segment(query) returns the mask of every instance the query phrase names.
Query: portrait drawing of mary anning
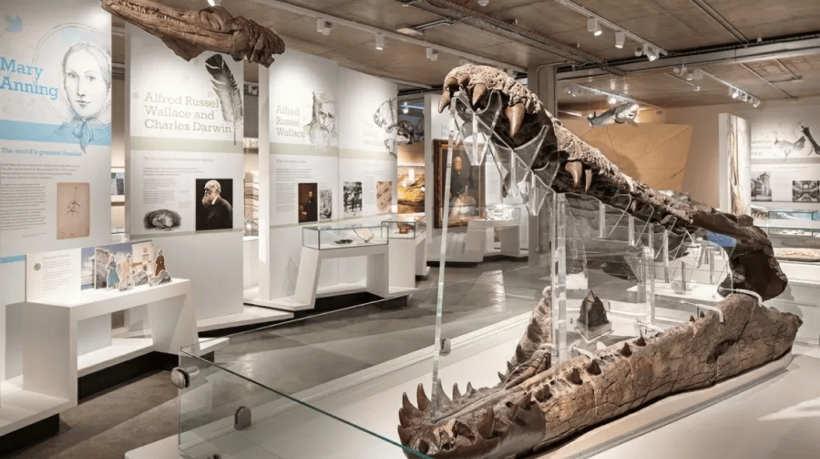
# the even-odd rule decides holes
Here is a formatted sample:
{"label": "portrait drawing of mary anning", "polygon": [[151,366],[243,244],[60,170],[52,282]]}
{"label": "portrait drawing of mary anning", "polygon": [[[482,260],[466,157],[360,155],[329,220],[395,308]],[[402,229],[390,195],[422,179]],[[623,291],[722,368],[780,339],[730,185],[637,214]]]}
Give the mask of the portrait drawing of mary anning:
{"label": "portrait drawing of mary anning", "polygon": [[111,69],[111,58],[109,52],[94,43],[84,42],[70,46],[63,57],[61,81],[63,93],[70,109],[69,113],[73,117],[57,129],[55,136],[68,143],[78,143],[84,153],[89,144],[97,142],[107,143],[111,137],[110,114],[112,76]]}

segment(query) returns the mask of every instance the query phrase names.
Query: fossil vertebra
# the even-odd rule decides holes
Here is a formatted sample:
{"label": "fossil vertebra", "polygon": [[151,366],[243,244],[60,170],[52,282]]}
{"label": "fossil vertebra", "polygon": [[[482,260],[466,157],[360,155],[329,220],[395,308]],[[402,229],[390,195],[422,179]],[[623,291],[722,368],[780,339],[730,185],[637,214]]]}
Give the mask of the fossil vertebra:
{"label": "fossil vertebra", "polygon": [[[439,109],[448,108],[456,91],[466,91],[467,100],[476,112],[488,108],[493,93],[500,95],[505,107],[493,128],[491,142],[497,149],[517,149],[544,135],[531,167],[535,176],[558,169],[554,179],[542,180],[556,192],[587,194],[645,221],[650,221],[677,235],[706,230],[735,239],[726,250],[732,272],[721,286],[723,320],[713,311],[659,334],[651,334],[593,353],[592,358],[582,356],[552,365],[550,354],[550,290],[546,289],[522,338],[497,387],[474,390],[470,384],[463,395],[455,386],[452,401],[438,388],[438,409],[433,419],[430,400],[419,385],[416,408],[405,395],[399,414],[398,434],[402,443],[433,458],[512,459],[542,450],[573,435],[675,393],[706,387],[777,359],[789,352],[801,322],[797,316],[761,306],[755,294],[766,300],[779,295],[788,284],[764,232],[753,225],[752,217],[728,215],[678,193],[661,193],[624,174],[601,153],[571,133],[547,113],[536,96],[501,70],[483,66],[464,65],[448,73]],[[628,203],[617,200],[616,196],[630,195]]]}
{"label": "fossil vertebra", "polygon": [[230,55],[237,61],[247,58],[249,62],[256,63],[269,67],[273,63],[275,54],[282,54],[285,49],[284,42],[276,33],[251,20],[239,16],[235,17],[221,6],[189,11],[182,11],[151,0],[100,0],[101,7],[108,12],[158,37],[181,58],[189,61],[206,50]]}

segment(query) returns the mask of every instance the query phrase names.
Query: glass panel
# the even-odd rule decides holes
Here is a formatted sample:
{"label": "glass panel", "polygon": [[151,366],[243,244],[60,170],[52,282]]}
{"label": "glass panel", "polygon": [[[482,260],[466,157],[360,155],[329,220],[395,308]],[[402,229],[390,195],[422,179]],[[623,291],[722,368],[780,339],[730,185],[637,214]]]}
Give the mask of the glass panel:
{"label": "glass panel", "polygon": [[332,457],[425,458],[429,457],[390,439],[347,421],[324,410],[312,406],[199,358],[183,353],[180,358],[180,365],[190,386],[179,391],[179,449],[192,459],[233,458],[280,459],[322,459]]}
{"label": "glass panel", "polygon": [[336,249],[368,245],[384,245],[388,243],[388,238],[381,225],[357,225],[345,226],[328,225],[324,226],[319,226],[303,227],[303,246],[309,248],[323,250]]}

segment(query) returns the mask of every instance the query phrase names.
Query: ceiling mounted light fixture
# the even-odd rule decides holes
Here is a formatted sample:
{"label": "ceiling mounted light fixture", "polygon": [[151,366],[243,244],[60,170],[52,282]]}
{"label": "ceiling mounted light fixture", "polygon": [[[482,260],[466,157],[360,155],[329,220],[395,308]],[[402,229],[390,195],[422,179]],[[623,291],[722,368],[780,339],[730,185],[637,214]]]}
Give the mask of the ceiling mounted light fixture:
{"label": "ceiling mounted light fixture", "polygon": [[331,32],[332,25],[333,24],[321,17],[317,19],[317,32],[325,36],[329,36]]}
{"label": "ceiling mounted light fixture", "polygon": [[622,31],[616,31],[615,36],[615,47],[621,50],[624,46],[626,37],[624,32]]}
{"label": "ceiling mounted light fixture", "polygon": [[406,102],[404,102],[402,106],[402,112],[403,114],[407,114],[409,112],[409,108]]}
{"label": "ceiling mounted light fixture", "polygon": [[208,0],[208,4],[212,7],[221,6],[222,0]]}
{"label": "ceiling mounted light fixture", "polygon": [[602,34],[602,30],[598,21],[597,17],[593,17],[588,19],[587,24],[587,28],[588,32],[592,32],[594,36],[599,36]]}
{"label": "ceiling mounted light fixture", "polygon": [[740,96],[740,93],[737,89],[733,89],[732,94],[731,98],[736,99]]}
{"label": "ceiling mounted light fixture", "polygon": [[641,57],[643,54],[643,48],[641,47],[637,47],[634,53],[635,57]]}
{"label": "ceiling mounted light fixture", "polygon": [[438,52],[431,47],[427,47],[426,50],[426,58],[433,62],[437,61],[438,57]]}
{"label": "ceiling mounted light fixture", "polygon": [[753,105],[754,108],[758,108],[761,103],[762,102],[758,99],[755,99],[755,100],[752,105]]}
{"label": "ceiling mounted light fixture", "polygon": [[486,7],[488,5],[489,1],[490,0],[478,0],[477,4],[478,3],[481,7]]}
{"label": "ceiling mounted light fixture", "polygon": [[375,46],[377,50],[382,51],[384,48],[385,44],[384,35],[380,34],[376,34],[375,37]]}
{"label": "ceiling mounted light fixture", "polygon": [[616,104],[618,101],[618,99],[613,95],[611,96],[609,96],[608,101],[609,104],[612,105]]}
{"label": "ceiling mounted light fixture", "polygon": [[701,88],[700,87],[699,85],[695,85],[694,84],[693,89],[695,92],[699,92]]}

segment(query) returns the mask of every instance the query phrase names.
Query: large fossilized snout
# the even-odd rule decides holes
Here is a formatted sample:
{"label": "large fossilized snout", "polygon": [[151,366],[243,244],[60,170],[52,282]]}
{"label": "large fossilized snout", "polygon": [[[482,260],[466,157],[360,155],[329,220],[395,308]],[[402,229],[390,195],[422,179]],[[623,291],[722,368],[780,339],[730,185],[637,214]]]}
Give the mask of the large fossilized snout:
{"label": "large fossilized snout", "polygon": [[101,0],[101,7],[110,13],[158,37],[179,56],[189,61],[207,50],[228,54],[236,60],[246,58],[250,61],[268,66],[274,61],[273,55],[284,53],[285,46],[281,38],[271,30],[243,17],[235,17],[223,7],[214,7],[188,11],[182,11],[151,0]]}

